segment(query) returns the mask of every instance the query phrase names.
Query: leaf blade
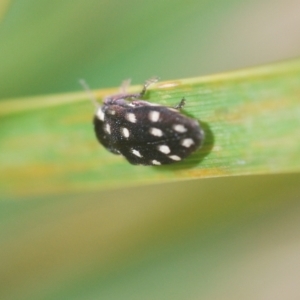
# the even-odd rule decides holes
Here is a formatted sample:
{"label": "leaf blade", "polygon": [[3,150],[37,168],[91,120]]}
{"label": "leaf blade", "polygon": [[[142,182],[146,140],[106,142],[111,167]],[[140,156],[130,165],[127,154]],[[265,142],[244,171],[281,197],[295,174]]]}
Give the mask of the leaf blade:
{"label": "leaf blade", "polygon": [[[294,61],[199,78],[162,82],[151,88],[147,96],[150,101],[171,106],[175,105],[183,96],[188,100],[184,111],[195,118],[199,119],[204,128],[206,135],[205,144],[197,153],[181,163],[164,167],[131,166],[122,157],[111,154],[97,144],[91,124],[92,114],[92,106],[83,92],[64,95],[55,95],[18,100],[3,101],[0,105],[1,117],[0,142],[1,146],[0,161],[2,171],[0,177],[2,197],[27,197],[38,195],[69,193],[157,183],[195,178],[295,172],[300,172],[300,59]],[[97,98],[102,98],[116,90],[104,90],[96,92]],[[140,87],[132,87],[131,91],[136,91]]]}

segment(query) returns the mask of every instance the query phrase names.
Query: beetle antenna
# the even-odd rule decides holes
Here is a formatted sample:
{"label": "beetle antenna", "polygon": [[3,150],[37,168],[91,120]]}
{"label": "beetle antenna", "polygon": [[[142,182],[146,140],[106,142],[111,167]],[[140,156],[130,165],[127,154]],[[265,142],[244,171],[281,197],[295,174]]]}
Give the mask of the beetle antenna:
{"label": "beetle antenna", "polygon": [[80,79],[79,82],[82,87],[86,92],[90,99],[94,105],[96,109],[98,109],[100,105],[99,104],[97,101],[97,100],[94,94],[84,79]]}

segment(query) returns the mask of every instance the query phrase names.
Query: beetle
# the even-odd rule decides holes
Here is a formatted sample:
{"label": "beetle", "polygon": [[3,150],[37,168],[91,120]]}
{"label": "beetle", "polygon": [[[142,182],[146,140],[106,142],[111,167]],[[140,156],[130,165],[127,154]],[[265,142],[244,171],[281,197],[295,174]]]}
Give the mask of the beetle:
{"label": "beetle", "polygon": [[131,164],[138,165],[164,165],[179,162],[187,157],[201,146],[204,140],[204,132],[197,120],[183,115],[180,111],[186,103],[184,98],[174,107],[168,107],[142,100],[149,86],[159,80],[156,78],[151,78],[144,83],[141,93],[127,93],[126,90],[129,84],[129,80],[123,82],[120,93],[105,97],[102,105],[98,104],[85,82],[80,81],[84,88],[90,93],[92,101],[94,102],[96,109],[93,121],[95,133],[98,140],[107,150],[115,154],[124,156]]}

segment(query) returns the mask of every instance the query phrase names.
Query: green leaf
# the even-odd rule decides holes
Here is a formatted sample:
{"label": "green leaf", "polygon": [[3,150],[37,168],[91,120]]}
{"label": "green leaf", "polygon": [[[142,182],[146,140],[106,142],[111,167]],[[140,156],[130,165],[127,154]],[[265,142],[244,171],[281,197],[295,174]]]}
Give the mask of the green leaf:
{"label": "green leaf", "polygon": [[[168,166],[148,167],[130,165],[124,158],[107,152],[95,139],[92,124],[93,106],[84,92],[69,94],[7,100],[0,103],[1,122],[0,133],[0,143],[1,147],[0,160],[1,169],[0,178],[1,196],[5,198],[68,193],[159,183],[185,179],[221,176],[299,172],[300,164],[300,59],[294,61],[204,77],[163,82],[158,83],[148,91],[147,96],[149,101],[171,106],[176,105],[184,95],[187,101],[184,112],[200,121],[206,134],[204,146],[196,153],[182,162]],[[106,95],[117,92],[116,89],[96,91],[95,96],[100,100]],[[134,86],[130,91],[138,91],[142,86]]]}

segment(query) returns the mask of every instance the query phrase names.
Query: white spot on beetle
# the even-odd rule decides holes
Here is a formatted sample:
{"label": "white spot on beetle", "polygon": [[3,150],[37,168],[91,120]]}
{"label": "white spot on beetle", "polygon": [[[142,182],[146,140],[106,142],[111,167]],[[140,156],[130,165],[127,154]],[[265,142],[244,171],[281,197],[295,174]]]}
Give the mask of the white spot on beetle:
{"label": "white spot on beetle", "polygon": [[126,115],[126,119],[130,122],[132,123],[136,123],[137,119],[136,121],[136,117],[135,114],[131,113],[127,113]]}
{"label": "white spot on beetle", "polygon": [[174,126],[173,124],[173,129],[178,132],[181,133],[183,133],[187,131],[186,127],[184,125],[180,124],[175,124]]}
{"label": "white spot on beetle", "polygon": [[192,144],[193,146],[194,142],[193,139],[189,138],[185,138],[187,139],[183,139],[181,142],[181,145],[187,148],[189,148]]}
{"label": "white spot on beetle", "polygon": [[130,133],[128,129],[124,127],[122,129],[121,127],[121,132],[124,137],[127,138],[129,137]]}
{"label": "white spot on beetle", "polygon": [[111,115],[115,115],[116,113],[116,111],[111,109],[107,110],[107,112]]}
{"label": "white spot on beetle", "polygon": [[162,130],[161,130],[157,128],[150,128],[149,130],[150,134],[153,134],[151,135],[161,137],[163,134]]}
{"label": "white spot on beetle", "polygon": [[107,122],[105,125],[105,129],[108,134],[111,134],[111,129],[109,124]]}
{"label": "white spot on beetle", "polygon": [[152,160],[151,163],[154,165],[161,165],[161,163],[160,162],[156,160]]}
{"label": "white spot on beetle", "polygon": [[165,154],[169,154],[171,152],[169,147],[166,145],[159,145],[158,148],[159,151]]}
{"label": "white spot on beetle", "polygon": [[150,121],[155,122],[157,122],[159,120],[160,114],[158,111],[150,111],[148,116]]}
{"label": "white spot on beetle", "polygon": [[176,155],[172,155],[168,157],[171,158],[171,159],[176,161],[180,161],[182,159],[178,156]]}
{"label": "white spot on beetle", "polygon": [[132,149],[131,152],[135,155],[141,158],[142,156],[138,150]]}
{"label": "white spot on beetle", "polygon": [[102,121],[104,121],[105,116],[104,113],[100,107],[98,110],[97,108],[96,114],[97,118]]}

